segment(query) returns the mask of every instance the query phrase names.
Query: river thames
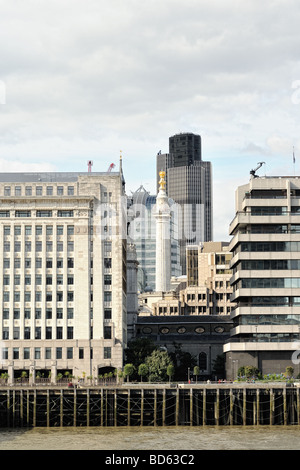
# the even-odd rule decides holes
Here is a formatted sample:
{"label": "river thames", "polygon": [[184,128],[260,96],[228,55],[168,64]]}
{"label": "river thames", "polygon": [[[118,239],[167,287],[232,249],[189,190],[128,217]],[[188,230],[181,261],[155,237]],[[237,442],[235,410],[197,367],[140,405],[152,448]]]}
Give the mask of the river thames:
{"label": "river thames", "polygon": [[202,451],[220,450],[300,450],[300,426],[219,426],[189,427],[181,426],[179,427],[147,427],[143,428],[137,427],[102,428],[98,427],[62,428],[0,429],[0,450],[98,450],[105,451],[118,450],[122,451],[147,450],[173,450],[189,450]]}

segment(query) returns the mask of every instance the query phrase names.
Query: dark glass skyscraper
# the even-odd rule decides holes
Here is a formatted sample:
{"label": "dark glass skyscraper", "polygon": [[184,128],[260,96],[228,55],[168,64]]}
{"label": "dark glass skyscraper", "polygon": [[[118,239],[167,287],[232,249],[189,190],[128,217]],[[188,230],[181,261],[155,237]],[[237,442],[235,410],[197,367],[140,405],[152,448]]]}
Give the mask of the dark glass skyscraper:
{"label": "dark glass skyscraper", "polygon": [[157,187],[159,179],[158,173],[163,169],[166,173],[166,189],[168,196],[174,200],[178,205],[178,219],[180,251],[180,261],[182,268],[182,273],[186,274],[186,245],[198,243],[212,240],[212,178],[211,163],[202,161],[201,141],[201,137],[192,133],[180,133],[169,138],[169,154],[157,154]]}

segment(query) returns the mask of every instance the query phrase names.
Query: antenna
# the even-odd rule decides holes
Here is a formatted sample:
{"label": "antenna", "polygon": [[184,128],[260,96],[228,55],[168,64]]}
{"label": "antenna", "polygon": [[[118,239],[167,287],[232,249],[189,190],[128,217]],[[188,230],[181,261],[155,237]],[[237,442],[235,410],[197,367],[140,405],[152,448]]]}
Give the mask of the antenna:
{"label": "antenna", "polygon": [[93,161],[89,160],[87,163],[88,167],[88,172],[90,173],[92,171]]}

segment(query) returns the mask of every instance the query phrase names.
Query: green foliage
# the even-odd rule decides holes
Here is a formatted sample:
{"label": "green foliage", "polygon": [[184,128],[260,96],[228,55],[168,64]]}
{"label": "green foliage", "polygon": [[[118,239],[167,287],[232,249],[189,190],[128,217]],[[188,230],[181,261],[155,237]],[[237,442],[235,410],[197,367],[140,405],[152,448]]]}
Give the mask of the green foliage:
{"label": "green foliage", "polygon": [[138,370],[138,374],[141,378],[141,379],[147,375],[148,373],[148,368],[146,364],[145,363],[141,363],[143,364],[140,364]]}
{"label": "green foliage", "polygon": [[132,364],[126,364],[124,367],[124,374],[127,378],[128,381],[129,379],[129,377],[134,373],[135,369],[134,365]]}
{"label": "green foliage", "polygon": [[128,347],[125,351],[126,363],[130,363],[134,365],[137,371],[139,366],[139,365],[146,362],[146,358],[151,355],[151,354],[157,347],[151,339],[145,338],[138,338],[133,340],[128,343]]}
{"label": "green foliage", "polygon": [[146,361],[146,365],[148,366],[150,378],[151,381],[155,381],[162,382],[167,380],[167,370],[168,366],[173,365],[170,357],[166,351],[154,350],[151,355],[147,357]]}

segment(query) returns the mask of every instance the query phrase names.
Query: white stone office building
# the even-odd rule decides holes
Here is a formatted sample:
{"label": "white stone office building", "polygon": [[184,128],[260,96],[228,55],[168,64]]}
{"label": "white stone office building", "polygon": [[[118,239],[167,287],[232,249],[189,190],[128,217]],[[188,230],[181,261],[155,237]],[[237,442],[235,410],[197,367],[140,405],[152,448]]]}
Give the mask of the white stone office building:
{"label": "white stone office building", "polygon": [[10,382],[17,378],[24,371],[34,379],[37,373],[54,381],[58,374],[68,372],[75,377],[96,377],[103,372],[123,367],[123,350],[126,344],[126,202],[124,207],[124,180],[121,172],[105,173],[13,173],[0,174],[0,302],[1,372],[8,372]]}
{"label": "white stone office building", "polygon": [[263,374],[284,372],[287,366],[293,367],[295,376],[300,372],[298,356],[300,333],[300,177],[254,177],[249,183],[239,187],[236,192],[236,214],[230,226],[230,234],[233,236],[229,248],[232,253],[231,267],[233,271],[231,282],[233,289],[232,301],[236,303],[236,308],[232,310],[231,316],[234,326],[231,332],[231,338],[224,348],[226,354],[227,378],[234,378],[240,367],[249,365],[257,367]]}

